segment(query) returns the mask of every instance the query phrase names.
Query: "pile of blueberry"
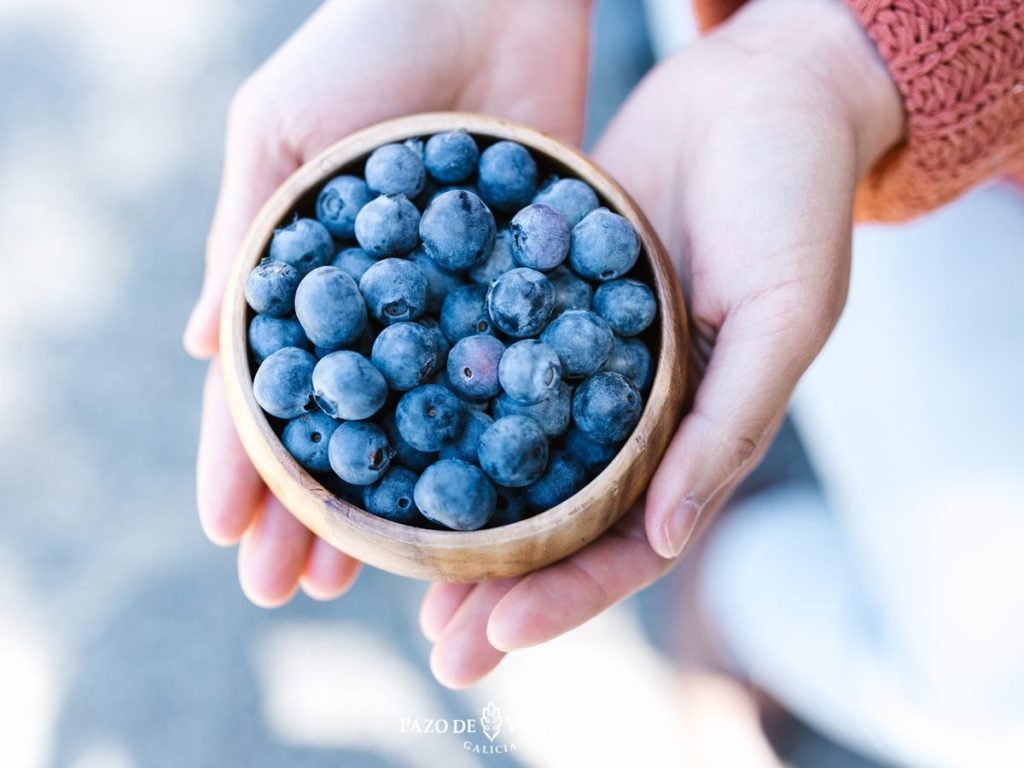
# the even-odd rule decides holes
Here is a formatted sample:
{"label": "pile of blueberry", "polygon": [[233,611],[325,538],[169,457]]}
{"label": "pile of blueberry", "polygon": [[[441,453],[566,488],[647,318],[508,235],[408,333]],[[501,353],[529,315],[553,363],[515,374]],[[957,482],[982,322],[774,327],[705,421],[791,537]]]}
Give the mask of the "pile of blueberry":
{"label": "pile of blueberry", "polygon": [[472,135],[460,130],[378,147],[367,159],[363,176],[339,175],[319,190],[314,218],[299,218],[275,231],[266,256],[249,274],[244,293],[254,313],[247,335],[256,370],[253,382],[254,397],[275,425],[287,450],[334,493],[378,516],[407,524],[465,530],[507,524],[548,509],[575,494],[611,460],[638,422],[653,373],[651,352],[639,335],[652,325],[658,306],[650,286],[630,276],[642,248],[637,232],[625,218],[600,206],[595,190],[579,179],[553,177],[538,189],[538,167],[532,154],[519,143],[498,140],[481,151]]}

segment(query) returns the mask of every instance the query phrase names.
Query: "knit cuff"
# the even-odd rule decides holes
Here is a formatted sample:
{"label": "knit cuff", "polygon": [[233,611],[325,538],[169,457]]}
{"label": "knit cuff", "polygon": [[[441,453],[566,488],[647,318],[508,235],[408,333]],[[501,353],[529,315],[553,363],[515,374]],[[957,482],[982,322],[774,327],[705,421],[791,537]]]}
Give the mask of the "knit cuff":
{"label": "knit cuff", "polygon": [[991,176],[1024,173],[1024,5],[1017,0],[844,0],[861,22],[876,45],[904,99],[908,121],[906,139],[873,167],[859,189],[856,204],[857,219],[901,221],[938,207]]}

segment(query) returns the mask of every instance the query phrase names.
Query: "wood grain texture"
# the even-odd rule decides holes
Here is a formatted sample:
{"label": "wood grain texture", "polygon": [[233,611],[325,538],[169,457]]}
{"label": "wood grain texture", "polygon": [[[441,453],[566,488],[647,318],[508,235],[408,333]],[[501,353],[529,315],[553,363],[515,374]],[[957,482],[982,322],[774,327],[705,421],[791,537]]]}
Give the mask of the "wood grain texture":
{"label": "wood grain texture", "polygon": [[[453,112],[414,115],[381,123],[343,139],[295,172],[271,197],[252,223],[229,277],[221,318],[222,367],[230,410],[244,448],[268,487],[300,521],[335,547],[371,565],[405,576],[444,581],[476,581],[522,574],[564,558],[600,536],[637,500],[646,488],[681,417],[685,393],[688,330],[681,291],[663,247],[649,222],[621,187],[577,149],[522,125],[486,115]],[[541,514],[512,525],[470,532],[428,530],[399,524],[374,516],[335,497],[288,455],[253,396],[247,341],[248,310],[244,296],[244,283],[249,272],[265,252],[275,228],[327,180],[342,172],[360,172],[362,160],[378,145],[459,128],[466,129],[484,144],[508,138],[531,148],[542,165],[590,183],[606,206],[628,218],[640,234],[644,258],[653,277],[659,306],[658,327],[652,334],[656,344],[656,373],[641,420],[621,451],[597,478],[569,500]]]}

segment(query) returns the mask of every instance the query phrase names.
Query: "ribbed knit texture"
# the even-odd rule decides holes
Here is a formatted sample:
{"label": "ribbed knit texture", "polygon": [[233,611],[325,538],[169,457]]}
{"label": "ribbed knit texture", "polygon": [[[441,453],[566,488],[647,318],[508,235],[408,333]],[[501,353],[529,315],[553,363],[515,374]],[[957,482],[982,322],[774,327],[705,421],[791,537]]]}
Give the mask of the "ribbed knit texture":
{"label": "ribbed knit texture", "polygon": [[[875,164],[858,191],[855,210],[859,220],[900,221],[932,209],[950,201],[981,181],[1000,175],[1024,175],[1024,0],[843,0],[857,16],[876,45],[902,95],[908,119],[906,140]],[[704,27],[720,22],[742,4],[742,0],[695,0],[696,17]]]}

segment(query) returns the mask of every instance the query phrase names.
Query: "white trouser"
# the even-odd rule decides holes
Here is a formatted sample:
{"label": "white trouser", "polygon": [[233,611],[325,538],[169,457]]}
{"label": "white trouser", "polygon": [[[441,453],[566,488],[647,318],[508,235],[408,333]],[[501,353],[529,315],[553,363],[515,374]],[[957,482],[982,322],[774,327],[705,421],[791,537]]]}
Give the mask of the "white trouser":
{"label": "white trouser", "polygon": [[784,488],[745,501],[713,532],[703,570],[703,598],[737,664],[758,683],[819,729],[860,749],[904,764],[928,766],[1024,765],[1024,195],[1009,185],[992,185],[916,222],[897,227],[867,226],[856,231],[851,296],[837,331],[798,388],[792,411],[824,491]]}

